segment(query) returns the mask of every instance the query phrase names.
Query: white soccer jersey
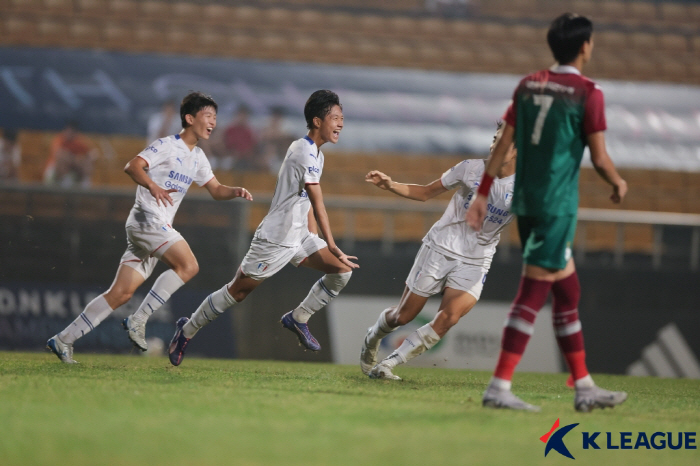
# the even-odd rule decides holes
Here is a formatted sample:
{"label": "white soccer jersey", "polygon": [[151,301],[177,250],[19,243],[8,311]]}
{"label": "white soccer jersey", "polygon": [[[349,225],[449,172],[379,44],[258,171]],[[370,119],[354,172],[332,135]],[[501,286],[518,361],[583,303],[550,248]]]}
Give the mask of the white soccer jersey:
{"label": "white soccer jersey", "polygon": [[180,204],[192,182],[202,186],[214,178],[210,164],[202,150],[196,146],[191,152],[179,135],[173,135],[155,141],[137,155],[148,163],[148,175],[160,188],[178,190],[170,194],[173,204],[166,203],[159,206],[156,200],[146,188],[139,185],[136,192],[136,200],[125,225],[172,225],[173,219]]}
{"label": "white soccer jersey", "polygon": [[308,232],[308,213],[311,206],[305,187],[308,184],[319,184],[324,164],[324,155],[309,137],[305,136],[291,144],[279,171],[274,194],[269,211],[255,232],[255,238],[262,239],[269,242],[285,246],[296,246]]}
{"label": "white soccer jersey", "polygon": [[512,200],[515,175],[502,178],[495,178],[488,197],[487,212],[481,231],[477,232],[468,225],[465,218],[468,207],[476,192],[485,168],[485,161],[480,159],[464,160],[444,173],[441,178],[442,185],[448,189],[459,188],[452,198],[444,214],[432,227],[424,238],[423,242],[447,256],[455,258],[469,264],[489,267],[503,228],[514,219],[514,215],[509,211]]}

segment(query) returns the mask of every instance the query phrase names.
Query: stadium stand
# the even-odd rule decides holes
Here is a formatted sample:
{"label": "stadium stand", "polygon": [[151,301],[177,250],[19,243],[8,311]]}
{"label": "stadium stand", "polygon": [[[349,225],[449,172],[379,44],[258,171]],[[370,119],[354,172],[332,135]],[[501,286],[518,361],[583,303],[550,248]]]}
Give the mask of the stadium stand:
{"label": "stadium stand", "polygon": [[[552,61],[542,39],[553,10],[569,9],[591,15],[596,22],[597,59],[591,66],[591,75],[600,78],[631,78],[642,80],[696,83],[700,78],[698,29],[700,22],[700,5],[689,3],[627,1],[484,0],[471,3],[469,10],[459,16],[433,14],[425,8],[425,2],[403,0],[390,2],[350,1],[337,8],[337,2],[286,1],[242,2],[95,0],[9,0],[0,4],[3,20],[1,45],[53,46],[180,54],[407,67],[461,71],[504,72],[522,74],[548,65]],[[190,23],[193,16],[199,18],[195,24]],[[326,43],[320,50],[316,45]]]}

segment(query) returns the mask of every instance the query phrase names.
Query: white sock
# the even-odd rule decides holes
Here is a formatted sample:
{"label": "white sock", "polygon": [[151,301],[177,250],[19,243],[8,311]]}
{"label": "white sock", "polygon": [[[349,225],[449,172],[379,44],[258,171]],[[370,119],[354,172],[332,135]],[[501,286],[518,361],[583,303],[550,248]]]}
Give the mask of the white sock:
{"label": "white sock", "polygon": [[492,377],[490,383],[489,382],[489,387],[493,387],[500,390],[506,390],[510,391],[512,384],[512,382],[508,380],[502,379],[496,377]]}
{"label": "white sock", "polygon": [[306,323],[314,313],[326,305],[334,298],[338,295],[341,290],[345,287],[353,272],[346,272],[337,274],[326,274],[313,285],[307,296],[292,313],[294,320],[301,323]]}
{"label": "white sock", "polygon": [[577,390],[580,389],[591,388],[595,386],[595,383],[589,373],[588,375],[575,381],[574,383]]}
{"label": "white sock", "polygon": [[183,333],[186,338],[191,338],[203,327],[224,313],[228,309],[238,303],[227,291],[228,284],[219,290],[211,294],[205,299],[191,316],[189,321],[183,327]]}
{"label": "white sock", "polygon": [[379,316],[376,323],[373,325],[367,335],[367,345],[372,346],[376,345],[385,337],[398,328],[399,327],[391,327],[387,324],[386,317],[388,313],[393,311],[393,306],[382,311]]}
{"label": "white sock", "polygon": [[430,324],[426,324],[414,332],[410,334],[394,352],[381,363],[393,368],[399,364],[404,363],[418,356],[438,343],[441,339]]}
{"label": "white sock", "polygon": [[73,344],[79,338],[88,333],[96,327],[108,316],[114,311],[109,305],[103,295],[100,295],[87,304],[83,312],[68,326],[58,335],[60,340],[67,344]]}
{"label": "white sock", "polygon": [[163,305],[171,296],[175,292],[185,283],[174,270],[170,269],[160,275],[155,282],[152,288],[133,316],[134,320],[145,323],[151,315]]}

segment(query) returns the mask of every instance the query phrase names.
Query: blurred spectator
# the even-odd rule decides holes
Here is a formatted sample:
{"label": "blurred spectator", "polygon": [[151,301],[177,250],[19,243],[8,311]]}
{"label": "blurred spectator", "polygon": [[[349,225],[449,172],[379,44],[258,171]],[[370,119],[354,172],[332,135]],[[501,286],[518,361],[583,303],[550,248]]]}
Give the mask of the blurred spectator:
{"label": "blurred spectator", "polygon": [[267,125],[260,133],[259,158],[261,165],[272,173],[277,173],[286,154],[287,149],[294,140],[294,136],[285,132],[282,126],[284,113],[282,108],[276,107],[273,108]]}
{"label": "blurred spectator", "polygon": [[65,187],[72,186],[79,183],[83,187],[90,187],[93,161],[97,157],[97,152],[88,139],[79,133],[75,122],[69,122],[59,134],[55,136],[52,142],[49,157],[44,173],[44,181],[49,184],[58,183]]}
{"label": "blurred spectator", "polygon": [[160,111],[151,115],[148,120],[147,129],[147,139],[146,144],[149,144],[159,138],[180,133],[182,127],[181,118],[179,112],[179,106],[174,100],[169,100],[164,102]]}
{"label": "blurred spectator", "polygon": [[19,169],[21,162],[21,148],[17,140],[17,134],[16,130],[10,129],[5,129],[3,132],[2,138],[0,138],[0,181],[15,181],[19,179]]}
{"label": "blurred spectator", "polygon": [[263,169],[264,165],[255,155],[257,140],[249,121],[250,112],[248,107],[241,105],[233,121],[224,131],[223,140],[227,155],[221,162],[221,168],[224,169],[250,170]]}

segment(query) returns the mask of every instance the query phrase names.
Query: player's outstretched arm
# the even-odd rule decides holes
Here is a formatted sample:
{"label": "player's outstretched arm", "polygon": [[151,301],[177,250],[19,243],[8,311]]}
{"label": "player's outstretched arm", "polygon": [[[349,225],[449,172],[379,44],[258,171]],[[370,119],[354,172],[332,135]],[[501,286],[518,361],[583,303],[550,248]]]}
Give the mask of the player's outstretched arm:
{"label": "player's outstretched arm", "polygon": [[234,187],[223,185],[214,177],[208,182],[204,186],[214,200],[228,200],[240,197],[252,202],[253,198],[249,191],[241,187]]}
{"label": "player's outstretched arm", "polygon": [[322,190],[319,184],[306,184],[305,188],[309,197],[318,227],[328,246],[329,251],[339,259],[342,263],[351,268],[359,268],[359,265],[350,260],[357,260],[357,257],[345,255],[335,243],[332,234],[328,217],[323,200]]}
{"label": "player's outstretched arm", "polygon": [[478,189],[476,198],[472,202],[466,214],[466,219],[469,226],[476,231],[480,231],[486,214],[487,200],[491,184],[503,163],[513,141],[514,133],[514,128],[505,121],[501,134],[497,139],[491,155],[486,163],[485,171]]}
{"label": "player's outstretched arm", "polygon": [[365,181],[373,184],[381,189],[386,190],[403,197],[410,199],[421,201],[425,201],[447,191],[440,180],[438,179],[427,185],[406,184],[393,181],[389,176],[378,170],[372,170],[365,176]]}
{"label": "player's outstretched arm", "polygon": [[161,206],[161,202],[165,206],[166,202],[173,206],[173,201],[169,194],[178,191],[175,189],[170,189],[166,190],[160,187],[147,175],[146,170],[148,164],[143,158],[136,156],[125,166],[124,171],[138,184],[148,189],[152,196],[157,200],[157,204]]}
{"label": "player's outstretched arm", "polygon": [[587,139],[591,154],[591,160],[597,173],[608,183],[613,186],[613,193],[610,197],[613,203],[621,203],[627,192],[627,183],[619,174],[616,169],[606,150],[605,137],[603,131],[588,134]]}

